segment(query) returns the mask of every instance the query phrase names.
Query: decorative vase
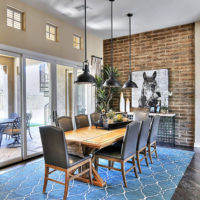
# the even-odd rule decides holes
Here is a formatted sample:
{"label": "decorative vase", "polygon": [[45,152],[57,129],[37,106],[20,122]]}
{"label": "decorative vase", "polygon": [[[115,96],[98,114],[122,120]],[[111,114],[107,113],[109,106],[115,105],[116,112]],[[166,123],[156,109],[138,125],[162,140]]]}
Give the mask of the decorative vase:
{"label": "decorative vase", "polygon": [[125,112],[125,101],[123,96],[123,92],[121,92],[120,97],[120,112]]}
{"label": "decorative vase", "polygon": [[129,113],[130,111],[130,102],[128,98],[126,100],[126,112]]}

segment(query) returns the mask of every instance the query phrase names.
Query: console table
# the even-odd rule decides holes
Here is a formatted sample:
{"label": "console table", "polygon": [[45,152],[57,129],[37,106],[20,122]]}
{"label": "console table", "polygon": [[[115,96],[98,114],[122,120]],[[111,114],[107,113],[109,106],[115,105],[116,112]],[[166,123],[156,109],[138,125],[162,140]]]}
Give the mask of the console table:
{"label": "console table", "polygon": [[161,143],[159,144],[166,143],[175,145],[175,118],[176,114],[172,113],[165,113],[167,114],[159,113],[149,113],[149,116],[152,117],[156,115],[159,115],[161,117],[160,120],[159,128],[157,136],[157,143]]}

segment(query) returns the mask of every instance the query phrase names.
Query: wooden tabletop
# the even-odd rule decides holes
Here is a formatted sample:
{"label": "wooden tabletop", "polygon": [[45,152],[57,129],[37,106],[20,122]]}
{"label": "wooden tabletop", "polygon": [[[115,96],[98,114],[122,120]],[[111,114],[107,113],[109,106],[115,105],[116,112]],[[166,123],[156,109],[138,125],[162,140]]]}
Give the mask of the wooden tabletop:
{"label": "wooden tabletop", "polygon": [[82,128],[75,130],[65,132],[65,137],[68,142],[76,142],[86,146],[89,147],[100,149],[110,145],[117,141],[122,140],[126,131],[126,128],[123,128],[111,130],[106,130],[94,127],[85,127],[87,128]]}

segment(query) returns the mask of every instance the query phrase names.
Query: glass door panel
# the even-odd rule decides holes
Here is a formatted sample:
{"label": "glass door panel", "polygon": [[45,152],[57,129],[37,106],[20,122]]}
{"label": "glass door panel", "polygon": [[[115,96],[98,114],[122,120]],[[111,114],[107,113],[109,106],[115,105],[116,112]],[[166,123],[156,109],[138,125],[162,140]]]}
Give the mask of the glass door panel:
{"label": "glass door panel", "polygon": [[4,55],[0,55],[0,167],[22,160],[21,151],[21,139],[22,133],[21,129],[20,96],[20,58],[11,56]]}
{"label": "glass door panel", "polygon": [[40,126],[49,125],[51,124],[51,103],[50,98],[51,100],[50,89],[50,65],[49,63],[31,59],[26,59],[26,115],[27,143],[27,155],[37,154],[38,153],[42,152],[42,148],[39,129]]}
{"label": "glass door panel", "polygon": [[74,83],[73,76],[73,68],[71,67],[61,65],[57,65],[57,115],[60,116],[68,116],[73,117],[74,113],[73,111],[74,107],[73,100],[73,87]]}

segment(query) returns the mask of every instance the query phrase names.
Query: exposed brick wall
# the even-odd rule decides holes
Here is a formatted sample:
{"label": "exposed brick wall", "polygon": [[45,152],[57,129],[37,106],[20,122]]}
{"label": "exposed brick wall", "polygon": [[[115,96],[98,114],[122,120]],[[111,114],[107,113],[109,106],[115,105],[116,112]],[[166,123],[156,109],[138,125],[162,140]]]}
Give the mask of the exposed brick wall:
{"label": "exposed brick wall", "polygon": [[[169,111],[176,114],[176,143],[181,145],[192,146],[194,142],[194,83],[194,75],[195,71],[194,60],[194,24],[189,24],[150,32],[132,35],[132,71],[136,71],[158,69],[169,69],[169,91],[173,91],[173,96],[169,98]],[[128,36],[123,36],[125,37],[114,38],[113,42],[114,50],[114,66],[117,67],[120,73],[119,81],[123,84],[128,79],[129,65],[129,43]],[[110,40],[104,40],[104,64],[110,64]],[[112,103],[113,110],[119,110],[119,93],[114,96]],[[124,90],[124,97],[131,99],[131,90]]]}

